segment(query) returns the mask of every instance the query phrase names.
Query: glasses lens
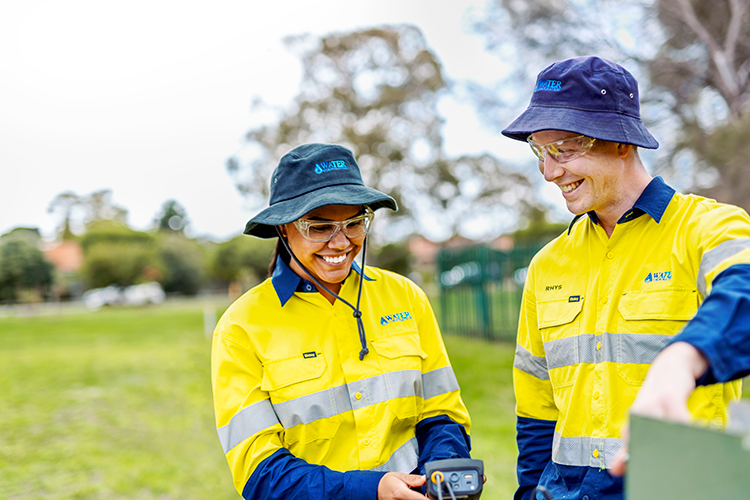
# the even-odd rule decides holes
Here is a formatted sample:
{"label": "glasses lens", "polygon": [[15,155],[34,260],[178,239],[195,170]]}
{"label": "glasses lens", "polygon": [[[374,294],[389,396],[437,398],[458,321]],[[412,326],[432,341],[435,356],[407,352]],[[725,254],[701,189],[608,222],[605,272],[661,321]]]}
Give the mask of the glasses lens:
{"label": "glasses lens", "polygon": [[344,222],[343,227],[345,234],[349,237],[356,237],[364,235],[368,231],[369,225],[370,220],[367,215],[363,215]]}
{"label": "glasses lens", "polygon": [[547,154],[559,163],[566,163],[582,156],[588,152],[591,148],[596,139],[591,138],[584,136],[579,136],[557,141],[542,145],[533,141],[529,138],[527,141],[540,161],[544,161],[544,151],[546,150]]}
{"label": "glasses lens", "polygon": [[315,222],[307,222],[307,237],[312,241],[316,241],[321,242],[330,240],[336,232],[337,224]]}
{"label": "glasses lens", "polygon": [[540,161],[544,161],[544,155],[543,146],[540,144],[530,139],[527,140],[527,141],[530,147],[535,155]]}

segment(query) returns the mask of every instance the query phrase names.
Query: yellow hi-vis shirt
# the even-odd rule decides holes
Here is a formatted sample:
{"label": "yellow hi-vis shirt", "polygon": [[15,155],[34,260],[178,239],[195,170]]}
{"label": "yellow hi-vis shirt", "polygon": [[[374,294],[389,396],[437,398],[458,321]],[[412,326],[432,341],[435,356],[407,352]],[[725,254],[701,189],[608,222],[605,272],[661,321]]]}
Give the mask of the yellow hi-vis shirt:
{"label": "yellow hi-vis shirt", "polygon": [[[319,293],[295,293],[283,307],[270,278],[243,295],[222,316],[213,335],[212,380],[218,433],[237,488],[240,494],[257,465],[282,447],[311,464],[324,465],[336,471],[365,470],[412,472],[417,466],[418,452],[414,426],[423,419],[444,414],[470,431],[470,422],[430,304],[423,291],[406,277],[368,266],[360,306],[370,352],[360,361],[358,356],[361,348],[357,325],[350,308],[338,300],[332,304]],[[355,305],[360,275],[352,271],[338,294]]]}
{"label": "yellow hi-vis shirt", "polygon": [[[694,315],[716,276],[733,264],[750,263],[750,221],[744,210],[695,196],[676,193],[672,198],[658,223],[651,216],[645,215],[617,225],[609,239],[602,227],[583,216],[565,233],[543,248],[532,260],[524,290],[514,366],[514,380],[518,416],[556,422],[552,446],[552,461],[556,464],[584,467],[607,468],[623,445],[620,435],[627,413],[655,356]],[[740,396],[740,386],[738,382],[699,387],[688,402],[695,419],[719,426],[726,422],[726,403]]]}

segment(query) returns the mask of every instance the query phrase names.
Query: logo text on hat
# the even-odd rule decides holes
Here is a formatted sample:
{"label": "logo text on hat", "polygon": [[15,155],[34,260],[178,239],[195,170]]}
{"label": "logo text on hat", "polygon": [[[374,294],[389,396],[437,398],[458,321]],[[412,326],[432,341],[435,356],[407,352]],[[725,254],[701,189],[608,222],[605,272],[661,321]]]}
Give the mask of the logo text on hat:
{"label": "logo text on hat", "polygon": [[335,170],[347,169],[348,168],[344,160],[335,160],[334,161],[322,162],[315,164],[315,172],[318,174]]}
{"label": "logo text on hat", "polygon": [[561,91],[562,82],[558,80],[544,80],[542,81],[538,81],[534,90],[535,91]]}

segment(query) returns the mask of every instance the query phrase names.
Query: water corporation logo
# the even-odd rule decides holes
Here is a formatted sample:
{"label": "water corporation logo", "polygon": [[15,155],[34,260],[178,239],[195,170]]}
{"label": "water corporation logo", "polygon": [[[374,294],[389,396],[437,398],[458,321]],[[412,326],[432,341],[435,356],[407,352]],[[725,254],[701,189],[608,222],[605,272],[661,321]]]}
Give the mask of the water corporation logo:
{"label": "water corporation logo", "polygon": [[344,160],[335,160],[333,161],[316,163],[314,169],[316,174],[320,174],[331,171],[338,170],[348,169],[348,168]]}
{"label": "water corporation logo", "polygon": [[387,325],[391,323],[403,321],[413,319],[409,312],[405,312],[397,313],[395,314],[382,316],[380,320],[381,325]]}
{"label": "water corporation logo", "polygon": [[542,81],[538,81],[534,90],[535,91],[561,91],[562,82],[558,80],[544,80]]}

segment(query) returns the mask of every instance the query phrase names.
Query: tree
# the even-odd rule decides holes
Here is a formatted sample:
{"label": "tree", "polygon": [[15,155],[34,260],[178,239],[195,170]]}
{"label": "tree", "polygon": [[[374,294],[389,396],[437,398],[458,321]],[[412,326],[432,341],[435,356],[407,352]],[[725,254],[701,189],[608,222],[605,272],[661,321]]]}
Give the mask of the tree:
{"label": "tree", "polygon": [[160,213],[155,217],[154,224],[158,232],[184,234],[188,221],[186,210],[175,200],[168,200],[163,204]]}
{"label": "tree", "polygon": [[25,293],[32,295],[36,300],[48,294],[53,281],[53,265],[47,261],[39,248],[25,237],[8,238],[0,247],[0,300],[16,301]]}
{"label": "tree", "polygon": [[269,240],[249,237],[245,235],[240,235],[217,245],[211,260],[211,273],[214,278],[228,283],[241,281],[244,290],[249,288],[266,277],[271,255],[277,239]]}
{"label": "tree", "polygon": [[207,259],[205,249],[202,245],[179,234],[165,231],[157,235],[157,241],[160,260],[163,264],[163,275],[158,279],[166,293],[176,292],[188,295],[193,295],[197,294],[205,280],[206,276]]}
{"label": "tree", "polygon": [[111,220],[102,220],[91,224],[87,232],[81,239],[85,261],[83,273],[89,288],[99,288],[111,285],[128,286],[142,282],[155,281],[163,275],[163,265],[159,258],[156,242],[153,235],[131,229],[125,224]]}
{"label": "tree", "polygon": [[48,207],[48,212],[57,214],[60,220],[58,224],[58,235],[61,240],[75,238],[76,231],[80,232],[98,221],[111,220],[126,224],[127,210],[114,204],[111,190],[105,189],[94,192],[87,196],[81,196],[69,191],[61,193],[55,197]]}
{"label": "tree", "polygon": [[377,233],[385,241],[395,241],[415,232],[438,238],[448,238],[466,223],[481,227],[487,235],[503,232],[529,206],[534,205],[530,182],[525,175],[509,168],[492,155],[446,157],[441,132],[442,120],[437,111],[437,100],[450,89],[437,58],[427,47],[421,32],[414,26],[394,26],[326,36],[320,39],[307,36],[289,38],[286,43],[300,56],[303,66],[302,86],[291,107],[278,112],[278,122],[254,128],[247,133],[247,162],[237,157],[229,159],[227,166],[240,191],[259,207],[266,202],[270,175],[280,156],[299,144],[310,142],[338,143],[352,149],[362,169],[365,183],[394,197],[401,208],[397,214],[379,214]]}
{"label": "tree", "polygon": [[502,109],[511,109],[513,116],[519,112],[520,104],[527,102],[534,77],[543,67],[557,59],[593,53],[621,63],[634,73],[640,84],[644,119],[649,127],[658,131],[662,145],[655,172],[676,175],[678,182],[688,178],[683,188],[698,190],[710,196],[719,194],[722,201],[750,208],[745,180],[736,175],[736,166],[743,161],[737,153],[726,150],[714,155],[726,134],[741,138],[741,144],[750,141],[750,133],[743,121],[750,107],[750,0],[669,0],[622,2],[611,0],[496,0],[474,21],[475,30],[485,38],[488,48],[501,54],[508,71],[507,79],[499,84],[497,89],[485,89],[473,84],[471,91],[487,118],[500,127],[509,124],[511,117]]}

